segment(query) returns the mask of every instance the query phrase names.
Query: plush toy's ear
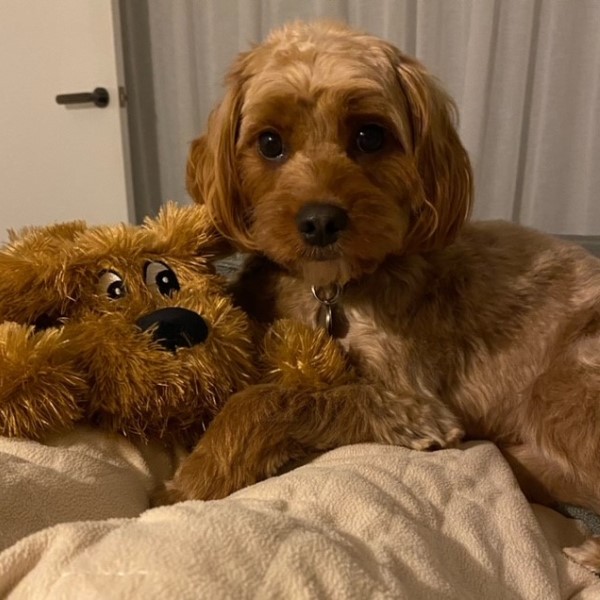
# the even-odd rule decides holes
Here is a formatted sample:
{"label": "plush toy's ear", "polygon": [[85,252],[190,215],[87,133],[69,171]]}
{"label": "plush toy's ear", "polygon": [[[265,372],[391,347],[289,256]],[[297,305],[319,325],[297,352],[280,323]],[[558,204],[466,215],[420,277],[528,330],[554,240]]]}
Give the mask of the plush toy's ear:
{"label": "plush toy's ear", "polygon": [[30,227],[17,232],[9,231],[9,243],[0,248],[0,320],[37,325],[43,327],[56,321],[67,313],[69,303],[73,302],[73,291],[70,287],[67,271],[73,242],[87,227],[82,220],[43,227]]}
{"label": "plush toy's ear", "polygon": [[143,230],[147,233],[145,242],[150,249],[158,254],[184,256],[201,256],[208,261],[233,253],[233,249],[230,243],[218,232],[211,219],[205,205],[180,205],[174,202],[168,202],[162,206],[160,211],[156,218],[152,219],[148,218],[143,222]]}

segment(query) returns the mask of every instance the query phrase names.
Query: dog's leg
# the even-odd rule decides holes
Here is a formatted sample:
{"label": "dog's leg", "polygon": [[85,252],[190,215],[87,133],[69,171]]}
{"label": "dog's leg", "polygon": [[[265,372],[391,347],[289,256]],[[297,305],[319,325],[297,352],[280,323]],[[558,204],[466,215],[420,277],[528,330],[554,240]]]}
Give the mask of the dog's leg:
{"label": "dog's leg", "polygon": [[563,552],[572,560],[578,564],[595,573],[600,575],[600,536],[595,535],[588,539],[579,546],[575,547],[568,547],[563,549]]}
{"label": "dog's leg", "polygon": [[457,419],[442,403],[396,394],[373,385],[354,383],[318,391],[294,390],[273,383],[253,386],[231,397],[191,454],[181,465],[172,481],[167,484],[167,494],[161,500],[208,499],[221,498],[241,488],[273,475],[285,464],[305,458],[314,453],[353,443],[372,442],[401,445],[420,450],[453,445],[459,441],[463,432]]}
{"label": "dog's leg", "polygon": [[517,480],[521,489],[530,502],[534,502],[546,505],[552,505],[558,502],[562,502],[589,507],[590,499],[589,494],[579,494],[577,488],[577,482],[572,475],[573,473],[563,461],[556,460],[549,452],[543,452],[535,443],[523,444],[508,446],[499,445]]}
{"label": "dog's leg", "polygon": [[[352,436],[350,443],[363,440],[402,445],[421,450],[434,446],[445,447],[454,444],[463,434],[457,419],[439,399],[431,397],[424,398],[410,391],[400,391],[360,379],[350,364],[347,355],[340,345],[322,329],[315,330],[297,321],[279,320],[272,325],[263,342],[262,361],[265,373],[264,382],[277,384],[287,390],[300,390],[320,392],[314,398],[327,398],[335,405],[345,406],[345,397],[356,404],[352,417],[359,415],[360,423],[371,423],[373,431]],[[326,437],[323,431],[316,438],[304,441],[307,445],[314,446]],[[335,432],[336,425],[332,420],[331,427]]]}
{"label": "dog's leg", "polygon": [[[559,501],[591,509],[600,514],[600,506],[597,486],[590,487],[590,472],[586,477],[578,473],[576,465],[566,466],[563,460],[554,460],[549,453],[542,453],[539,448],[532,444],[523,444],[502,449],[504,455],[510,464],[522,490],[530,501],[552,506]],[[577,547],[567,547],[562,550],[571,560],[600,575],[600,536],[593,536]]]}

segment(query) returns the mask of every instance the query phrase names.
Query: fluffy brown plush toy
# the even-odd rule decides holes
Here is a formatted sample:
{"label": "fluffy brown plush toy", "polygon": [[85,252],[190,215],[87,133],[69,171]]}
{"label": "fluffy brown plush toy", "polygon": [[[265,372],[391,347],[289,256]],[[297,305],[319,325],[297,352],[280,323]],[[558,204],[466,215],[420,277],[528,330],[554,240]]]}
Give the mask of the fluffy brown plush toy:
{"label": "fluffy brown plush toy", "polygon": [[[141,226],[86,227],[82,221],[22,231],[0,250],[0,379],[0,435],[37,438],[84,421],[106,429],[144,438],[169,438],[190,442],[199,436],[230,395],[262,379],[285,381],[301,376],[326,384],[347,378],[345,360],[339,349],[323,335],[309,333],[310,343],[296,346],[294,339],[300,332],[291,324],[280,324],[267,335],[248,321],[247,315],[233,305],[225,289],[226,281],[216,273],[210,262],[224,244],[214,232],[203,208],[166,205],[155,220],[148,220]],[[319,360],[311,367],[311,354]]]}
{"label": "fluffy brown plush toy", "polygon": [[30,229],[11,237],[11,242],[0,251],[0,375],[0,434],[38,438],[83,420],[110,430],[143,437],[194,436],[206,425],[229,394],[255,379],[249,324],[245,314],[231,305],[223,290],[223,283],[208,262],[220,242],[212,235],[202,212],[169,206],[156,219],[141,226],[87,227],[80,222]]}

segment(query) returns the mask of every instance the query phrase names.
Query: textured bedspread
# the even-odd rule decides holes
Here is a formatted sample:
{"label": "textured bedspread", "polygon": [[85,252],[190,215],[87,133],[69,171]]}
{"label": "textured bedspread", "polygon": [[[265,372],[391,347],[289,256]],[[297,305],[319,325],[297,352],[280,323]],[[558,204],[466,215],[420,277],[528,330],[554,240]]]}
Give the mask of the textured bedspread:
{"label": "textured bedspread", "polygon": [[321,456],[309,464],[215,502],[189,502],[145,511],[148,493],[157,478],[165,476],[172,466],[168,457],[153,449],[138,450],[125,441],[82,431],[47,446],[20,440],[0,439],[0,548],[0,598],[206,598],[381,598],[486,600],[507,599],[600,598],[600,581],[561,555],[560,546],[577,544],[583,537],[579,524],[548,509],[526,503],[499,451],[490,443],[470,444],[459,450],[420,453],[401,448],[372,445],[344,447]]}

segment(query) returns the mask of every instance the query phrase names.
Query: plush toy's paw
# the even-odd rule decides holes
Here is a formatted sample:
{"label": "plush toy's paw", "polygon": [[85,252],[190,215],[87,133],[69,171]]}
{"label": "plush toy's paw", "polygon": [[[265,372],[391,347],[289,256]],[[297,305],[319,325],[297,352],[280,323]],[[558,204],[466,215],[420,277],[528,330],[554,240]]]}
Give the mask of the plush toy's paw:
{"label": "plush toy's paw", "polygon": [[314,389],[344,385],[352,382],[356,377],[340,344],[322,328],[314,329],[296,321],[283,319],[275,322],[266,333],[263,342],[263,349],[261,359],[266,366],[267,380],[289,389],[310,386]]}
{"label": "plush toy's paw", "polygon": [[173,479],[165,484],[163,490],[157,490],[152,499],[154,505],[172,504],[178,502],[189,500],[214,500],[224,498],[239,489],[256,481],[250,475],[250,468],[247,472],[240,471],[237,476],[224,465],[219,463],[215,456],[200,442],[192,454],[183,463]]}
{"label": "plush toy's paw", "polygon": [[191,454],[183,460],[172,481],[167,482],[165,496],[170,502],[193,499],[210,500],[223,498],[240,489],[253,484],[277,473],[279,469],[290,461],[304,455],[304,451],[291,436],[297,410],[302,411],[302,402],[315,403],[309,393],[301,395],[302,401],[297,398],[298,393],[274,384],[252,385],[231,397],[212,423]]}
{"label": "plush toy's paw", "polygon": [[0,325],[0,435],[18,437],[39,438],[48,433],[69,428],[82,417],[80,399],[87,391],[86,382],[76,369],[67,347],[69,342],[62,329],[50,329],[37,333],[33,328],[15,323],[5,322]]}

